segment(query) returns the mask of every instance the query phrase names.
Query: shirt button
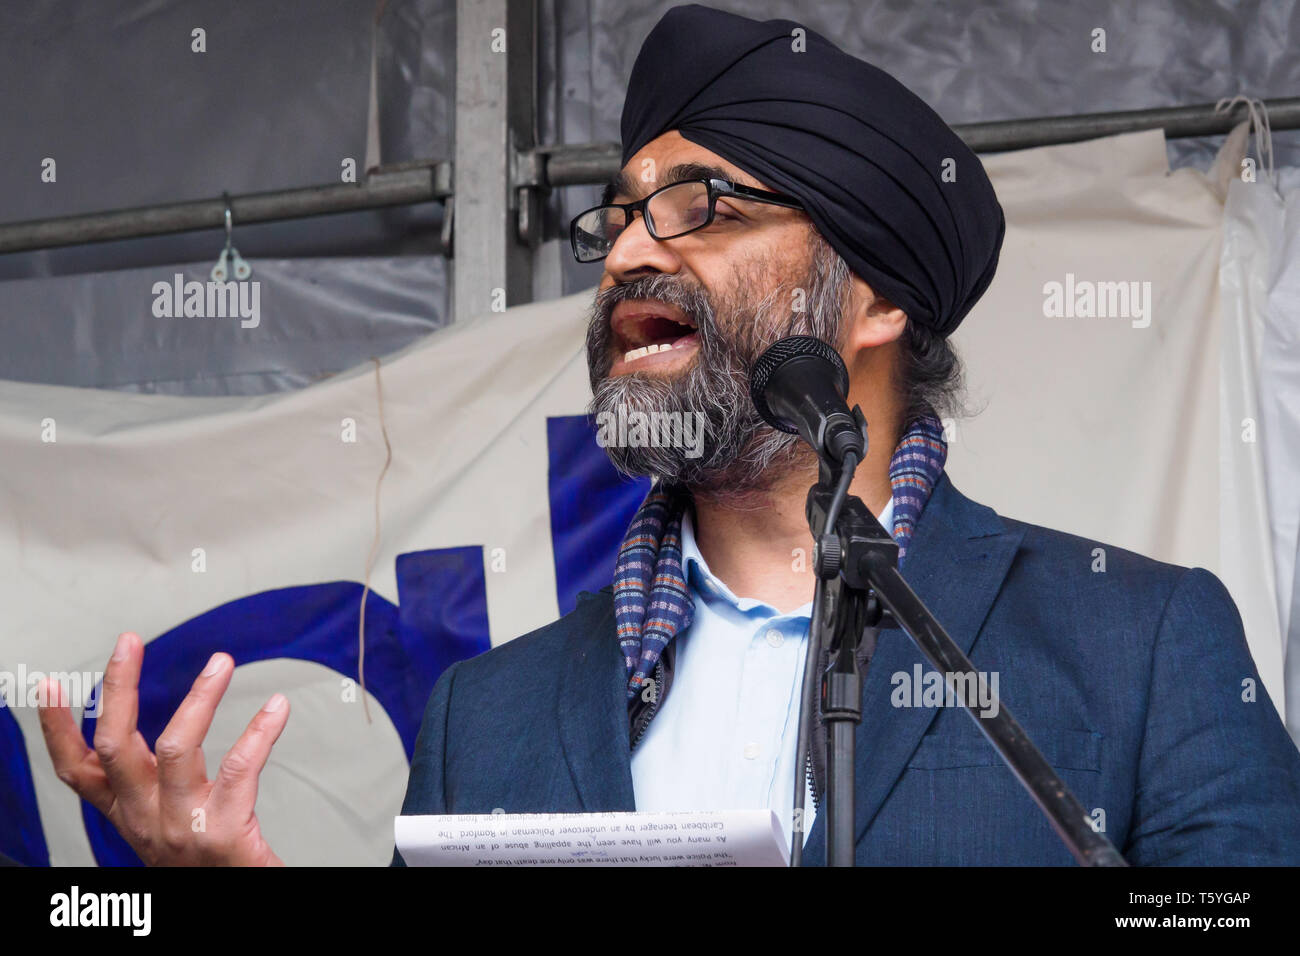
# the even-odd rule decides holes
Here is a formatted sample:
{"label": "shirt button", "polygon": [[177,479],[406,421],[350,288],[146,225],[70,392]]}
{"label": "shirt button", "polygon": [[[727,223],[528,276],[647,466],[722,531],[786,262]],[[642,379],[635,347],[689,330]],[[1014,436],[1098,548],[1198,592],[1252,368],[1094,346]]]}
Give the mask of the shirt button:
{"label": "shirt button", "polygon": [[784,638],[780,631],[773,629],[769,629],[766,634],[766,640],[769,645],[774,648],[778,648],[782,646],[784,642]]}
{"label": "shirt button", "polygon": [[760,745],[756,742],[749,742],[745,744],[743,754],[746,759],[755,759],[759,756],[760,750]]}

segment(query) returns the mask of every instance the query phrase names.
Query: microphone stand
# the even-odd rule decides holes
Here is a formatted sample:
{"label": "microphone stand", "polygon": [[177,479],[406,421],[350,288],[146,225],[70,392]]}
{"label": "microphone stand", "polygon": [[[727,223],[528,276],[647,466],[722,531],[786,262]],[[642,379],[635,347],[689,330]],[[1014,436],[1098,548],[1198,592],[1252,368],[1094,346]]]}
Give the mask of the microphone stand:
{"label": "microphone stand", "polygon": [[[855,658],[862,635],[869,628],[901,626],[925,657],[944,675],[948,686],[1051,823],[1058,836],[1082,866],[1128,866],[1111,842],[1093,829],[1087,813],[963,653],[906,582],[898,568],[898,545],[858,497],[846,494],[854,463],[846,476],[844,465],[820,454],[819,481],[809,490],[806,512],[815,543],[814,566],[817,582],[805,669],[797,752],[810,758],[809,734],[812,718],[813,677],[822,645],[829,646],[830,662],[820,681],[823,721],[827,726],[827,861],[829,866],[852,866],[855,862],[854,786],[856,729],[861,720],[862,677]],[[977,685],[993,716],[982,716],[958,689],[960,674],[967,690]],[[796,828],[792,848],[792,865],[799,865],[802,847],[801,827]],[[796,782],[795,808],[803,807],[804,779]],[[866,437],[866,423],[859,406],[852,410]]]}

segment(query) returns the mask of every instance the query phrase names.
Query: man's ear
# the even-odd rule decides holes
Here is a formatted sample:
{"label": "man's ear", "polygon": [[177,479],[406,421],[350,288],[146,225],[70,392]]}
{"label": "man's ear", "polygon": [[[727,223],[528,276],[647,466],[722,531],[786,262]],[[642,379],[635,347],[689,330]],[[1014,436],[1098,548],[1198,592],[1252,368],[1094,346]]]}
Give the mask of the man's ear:
{"label": "man's ear", "polygon": [[860,277],[852,275],[847,321],[846,351],[851,355],[863,349],[872,348],[897,340],[903,334],[907,319],[906,313],[883,296],[878,294]]}

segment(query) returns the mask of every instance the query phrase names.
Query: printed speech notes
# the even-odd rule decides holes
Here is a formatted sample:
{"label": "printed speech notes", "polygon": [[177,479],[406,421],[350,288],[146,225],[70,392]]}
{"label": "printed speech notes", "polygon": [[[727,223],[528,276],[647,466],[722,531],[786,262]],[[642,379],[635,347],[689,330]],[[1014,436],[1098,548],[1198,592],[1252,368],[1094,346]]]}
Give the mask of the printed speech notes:
{"label": "printed speech notes", "polygon": [[397,816],[395,820],[396,845],[408,866],[658,866],[779,867],[788,865],[788,852],[775,812],[768,810],[696,812],[638,812]]}

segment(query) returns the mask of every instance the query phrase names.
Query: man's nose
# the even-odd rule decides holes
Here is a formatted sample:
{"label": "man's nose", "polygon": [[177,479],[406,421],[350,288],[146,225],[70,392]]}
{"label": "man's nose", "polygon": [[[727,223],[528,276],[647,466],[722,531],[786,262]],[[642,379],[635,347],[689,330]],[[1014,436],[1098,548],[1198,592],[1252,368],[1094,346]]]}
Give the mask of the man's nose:
{"label": "man's nose", "polygon": [[655,239],[650,233],[641,214],[635,213],[633,219],[617,238],[605,261],[605,271],[618,281],[625,281],[634,274],[647,270],[665,273],[676,273],[681,268],[681,261],[667,242]]}

